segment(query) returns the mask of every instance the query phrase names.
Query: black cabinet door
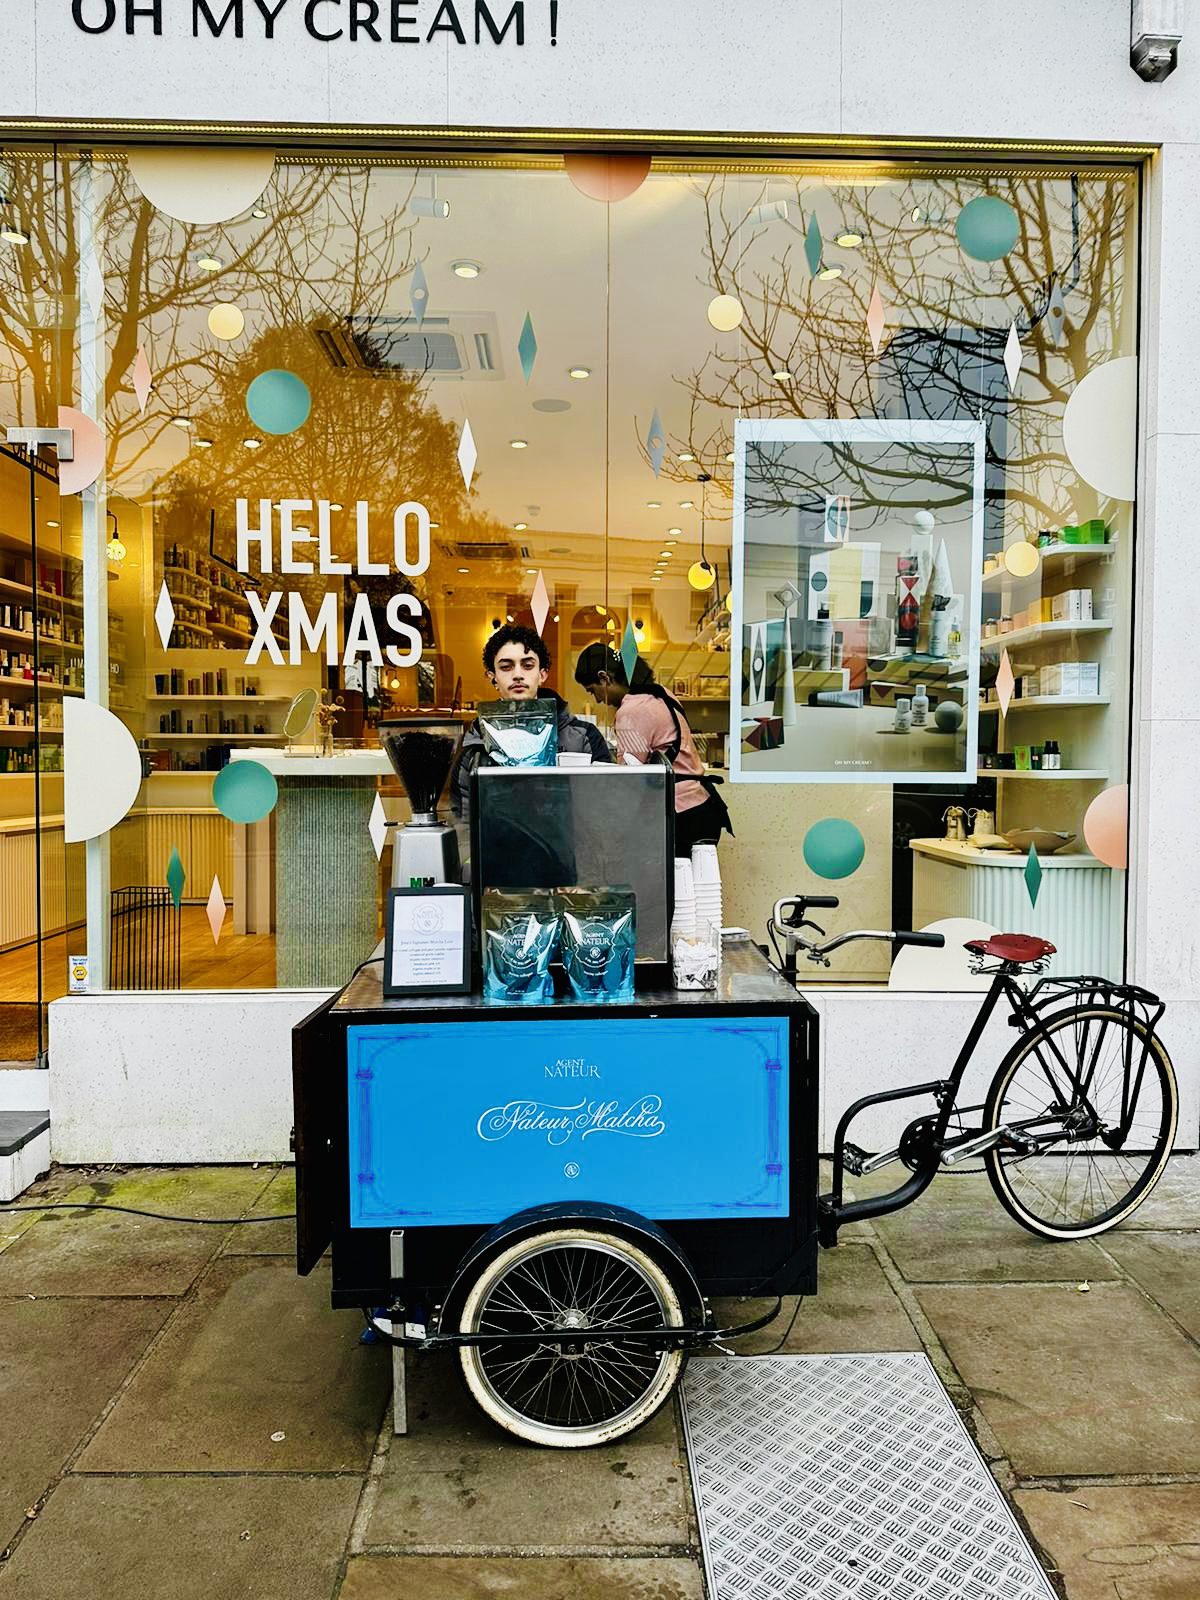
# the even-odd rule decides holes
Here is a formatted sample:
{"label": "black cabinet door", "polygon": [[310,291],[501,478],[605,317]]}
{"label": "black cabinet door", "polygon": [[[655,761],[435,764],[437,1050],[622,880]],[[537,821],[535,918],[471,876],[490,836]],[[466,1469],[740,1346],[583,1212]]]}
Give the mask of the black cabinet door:
{"label": "black cabinet door", "polygon": [[292,1041],[295,1165],[297,1205],[297,1273],[307,1275],[320,1259],[332,1238],[335,1189],[333,1140],[337,1123],[337,1096],[345,1092],[344,1030],[331,1019],[331,999],[293,1028]]}

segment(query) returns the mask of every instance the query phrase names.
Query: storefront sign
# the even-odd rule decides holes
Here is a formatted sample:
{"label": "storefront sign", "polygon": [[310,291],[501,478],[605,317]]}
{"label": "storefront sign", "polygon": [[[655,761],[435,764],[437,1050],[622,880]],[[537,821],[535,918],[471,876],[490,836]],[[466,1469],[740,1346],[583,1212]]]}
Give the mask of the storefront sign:
{"label": "storefront sign", "polygon": [[780,1017],[657,1018],[584,1017],[566,1008],[543,1019],[348,1029],[349,1145],[352,1227],[492,1224],[530,1205],[577,1199],[618,1204],[655,1219],[784,1217],[788,1214],[788,1024]]}
{"label": "storefront sign", "polygon": [[77,29],[88,35],[117,33],[203,40],[214,38],[261,38],[269,42],[296,33],[318,43],[419,45],[452,42],[459,45],[523,45],[535,32],[557,45],[559,0],[409,0],[71,0],[71,15]]}
{"label": "storefront sign", "polygon": [[952,784],[974,780],[976,770],[983,537],[984,425],[973,421],[781,420],[736,423],[730,765],[733,782],[870,783],[920,781]]}
{"label": "storefront sign", "polygon": [[[311,519],[314,507],[310,499],[295,498],[278,501],[278,528],[275,522],[275,503],[268,499],[259,500],[257,526],[250,525],[250,501],[241,498],[236,503],[237,537],[236,569],[259,577],[271,574],[387,576],[393,569],[411,578],[425,573],[430,563],[430,513],[422,503],[406,501],[392,513],[393,563],[371,560],[370,547],[372,512],[368,502],[358,501],[354,510],[356,562],[337,561],[332,554],[330,501],[316,502],[317,533],[293,520],[299,515]],[[300,592],[275,589],[262,593],[249,588],[245,593],[255,631],[245,662],[255,666],[264,652],[273,665],[299,665],[305,651],[324,654],[328,666],[348,666],[362,658],[377,666],[412,667],[421,659],[422,639],[418,628],[404,618],[418,619],[422,612],[421,602],[407,591],[391,596],[386,605],[386,624],[404,644],[381,643],[368,595],[357,594],[343,631],[339,628],[338,595],[333,589],[323,596],[314,616]],[[288,626],[288,652],[285,658],[273,628],[285,612]],[[415,536],[415,553],[410,546],[410,536]]]}

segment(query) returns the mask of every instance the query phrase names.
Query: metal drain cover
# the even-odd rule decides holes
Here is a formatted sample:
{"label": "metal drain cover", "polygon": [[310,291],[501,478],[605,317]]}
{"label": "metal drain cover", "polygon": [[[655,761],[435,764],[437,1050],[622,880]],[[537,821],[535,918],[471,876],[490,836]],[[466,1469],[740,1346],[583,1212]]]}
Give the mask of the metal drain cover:
{"label": "metal drain cover", "polygon": [[711,1600],[1043,1600],[1054,1600],[1054,1592],[925,1355],[919,1354],[830,1355],[692,1360],[683,1385],[684,1423]]}

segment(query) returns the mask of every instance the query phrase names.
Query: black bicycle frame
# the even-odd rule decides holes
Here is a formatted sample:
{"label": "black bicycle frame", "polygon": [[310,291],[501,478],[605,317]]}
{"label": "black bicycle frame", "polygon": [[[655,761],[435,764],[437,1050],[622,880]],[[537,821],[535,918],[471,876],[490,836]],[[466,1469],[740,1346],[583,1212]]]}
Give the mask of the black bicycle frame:
{"label": "black bicycle frame", "polygon": [[[1066,1075],[1071,1092],[1069,1106],[1081,1105],[1094,1116],[1088,1095],[1100,1045],[1098,1041],[1087,1075],[1080,1080],[1048,1030],[1048,1022],[1061,1013],[1046,1008],[1072,995],[1106,999],[1129,1010],[1145,1008],[1145,1044],[1135,1083],[1130,1086],[1132,1036],[1128,1036],[1121,1130],[1105,1139],[1118,1149],[1127,1136],[1153,1028],[1164,1008],[1154,995],[1100,979],[1042,980],[1027,995],[1016,980],[1021,966],[1003,962],[994,971],[992,983],[947,1078],[865,1096],[852,1103],[838,1121],[833,1148],[833,1185],[818,1201],[819,1242],[826,1247],[836,1244],[838,1230],[846,1223],[878,1217],[904,1208],[923,1193],[938,1172],[943,1151],[976,1136],[977,1129],[966,1129],[947,1142],[950,1119],[957,1111],[957,1097],[965,1072],[1002,995],[1010,1002],[1012,1026],[1044,1043]],[[843,1200],[846,1134],[853,1119],[868,1106],[929,1094],[939,1106],[927,1145],[909,1179],[893,1191],[852,1201]],[[1062,1099],[1062,1085],[1055,1083],[1049,1064],[1039,1050],[1038,1059],[1053,1095]],[[1151,1005],[1159,1007],[1154,1017],[1149,1015]]]}

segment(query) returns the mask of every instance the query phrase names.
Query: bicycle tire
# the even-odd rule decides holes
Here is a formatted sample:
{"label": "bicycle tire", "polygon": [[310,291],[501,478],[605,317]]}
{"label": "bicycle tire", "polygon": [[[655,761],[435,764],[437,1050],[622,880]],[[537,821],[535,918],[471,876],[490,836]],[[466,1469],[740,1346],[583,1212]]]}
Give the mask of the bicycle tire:
{"label": "bicycle tire", "polygon": [[[500,1346],[467,1345],[458,1352],[463,1378],[478,1406],[502,1429],[531,1443],[558,1448],[584,1448],[612,1442],[644,1424],[669,1401],[686,1363],[686,1352],[599,1341],[571,1357],[552,1345],[515,1353]],[[683,1326],[681,1293],[664,1268],[631,1239],[608,1231],[576,1225],[549,1228],[515,1243],[484,1265],[466,1297],[460,1321],[461,1332],[526,1332],[622,1322],[631,1327]]]}
{"label": "bicycle tire", "polygon": [[[1043,1032],[1026,1031],[1006,1055],[992,1081],[984,1104],[983,1131],[1006,1125],[1044,1133],[1051,1107],[1037,1104],[1039,1094],[1049,1098],[1053,1076],[1063,1079],[1061,1065],[1047,1059],[1035,1052],[1044,1038],[1073,1032],[1074,1050],[1055,1040],[1064,1057],[1076,1067],[1084,1050],[1093,1052],[1091,1082],[1097,1117],[1105,1125],[1113,1088],[1125,1080],[1123,1064],[1117,1081],[1111,1045],[1133,1033],[1131,1062],[1146,1064],[1135,1084],[1138,1099],[1132,1113],[1141,1148],[1114,1150],[1099,1139],[1067,1135],[1033,1156],[998,1146],[985,1153],[984,1164],[993,1190],[1006,1211],[1025,1228],[1042,1237],[1058,1240],[1092,1237],[1119,1225],[1145,1200],[1163,1174],[1173,1144],[1178,1115],[1178,1092],[1173,1066],[1161,1040],[1139,1020],[1112,1006],[1090,1005],[1070,1008],[1045,1019]],[[1080,1114],[1077,1074],[1071,1096],[1076,1115]]]}

